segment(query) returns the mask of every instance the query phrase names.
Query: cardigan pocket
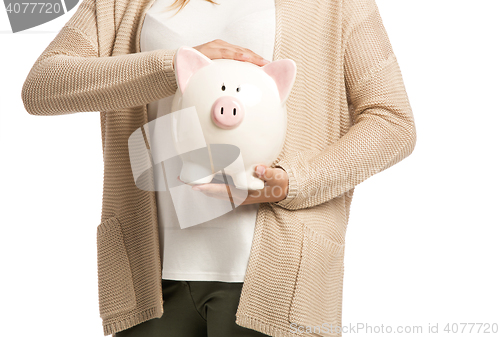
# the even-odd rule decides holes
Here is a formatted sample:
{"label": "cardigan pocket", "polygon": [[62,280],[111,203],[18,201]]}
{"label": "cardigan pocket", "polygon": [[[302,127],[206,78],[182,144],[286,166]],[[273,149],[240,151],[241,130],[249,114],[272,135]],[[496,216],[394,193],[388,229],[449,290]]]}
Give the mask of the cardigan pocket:
{"label": "cardigan pocket", "polygon": [[132,279],[132,275],[129,261],[123,238],[121,225],[116,217],[105,219],[97,228],[97,249],[98,271],[98,282],[99,304],[100,316],[103,318],[107,316],[127,310],[133,309],[136,305],[136,298]]}
{"label": "cardigan pocket", "polygon": [[336,336],[341,328],[342,296],[344,265],[344,246],[327,238],[304,224],[304,233],[301,257],[299,265],[295,287],[293,293],[289,315],[289,321],[297,330],[320,332],[327,336]]}

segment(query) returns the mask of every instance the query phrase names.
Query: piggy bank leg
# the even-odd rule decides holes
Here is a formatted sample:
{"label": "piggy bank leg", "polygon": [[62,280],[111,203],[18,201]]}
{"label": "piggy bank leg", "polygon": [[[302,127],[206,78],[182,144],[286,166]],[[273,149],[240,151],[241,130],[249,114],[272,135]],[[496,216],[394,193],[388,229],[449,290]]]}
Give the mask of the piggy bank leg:
{"label": "piggy bank leg", "polygon": [[238,189],[247,190],[259,190],[264,188],[264,181],[254,176],[255,165],[249,168],[245,168],[242,154],[240,153],[238,158],[229,165],[224,169],[225,173],[231,176],[235,187]]}
{"label": "piggy bank leg", "polygon": [[215,175],[207,168],[203,166],[190,162],[184,162],[183,165],[180,176],[180,179],[184,182],[190,185],[194,185],[201,184],[210,183]]}
{"label": "piggy bank leg", "polygon": [[253,171],[251,172],[247,178],[249,179],[248,189],[251,190],[260,190],[264,188],[265,186],[265,185],[264,181],[260,179],[253,176]]}
{"label": "piggy bank leg", "polygon": [[232,177],[235,187],[239,189],[254,190],[259,190],[264,188],[264,183],[265,182],[260,179],[253,176],[253,170],[249,170],[233,175],[232,176]]}

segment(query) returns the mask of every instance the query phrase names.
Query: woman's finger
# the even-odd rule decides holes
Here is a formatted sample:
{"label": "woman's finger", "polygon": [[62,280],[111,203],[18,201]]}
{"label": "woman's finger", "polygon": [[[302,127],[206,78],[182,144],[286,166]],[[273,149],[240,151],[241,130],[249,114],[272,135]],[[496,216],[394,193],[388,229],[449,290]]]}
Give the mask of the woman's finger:
{"label": "woman's finger", "polygon": [[192,47],[211,59],[232,59],[240,61],[250,62],[260,66],[262,66],[270,62],[259,55],[248,49],[235,45],[231,44],[219,39],[217,39],[195,47]]}
{"label": "woman's finger", "polygon": [[268,63],[266,60],[259,55],[252,52],[243,52],[239,50],[239,47],[233,46],[229,46],[225,47],[218,48],[220,54],[220,58],[227,59],[232,59],[236,60],[249,62],[254,63],[258,65],[264,65]]}
{"label": "woman's finger", "polygon": [[278,191],[280,196],[286,196],[288,193],[288,176],[286,172],[281,168],[270,168],[265,165],[260,164],[255,167],[255,172],[257,176],[265,182],[265,186],[268,186],[273,192],[275,195]]}

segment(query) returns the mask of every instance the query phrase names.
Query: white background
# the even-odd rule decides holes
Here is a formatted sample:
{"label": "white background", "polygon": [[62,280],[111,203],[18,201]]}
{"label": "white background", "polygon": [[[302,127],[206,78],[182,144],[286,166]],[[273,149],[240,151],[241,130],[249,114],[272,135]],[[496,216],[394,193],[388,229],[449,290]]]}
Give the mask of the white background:
{"label": "white background", "polygon": [[[368,179],[356,188],[346,242],[343,311],[343,325],[369,324],[373,327],[423,326],[423,333],[404,333],[400,335],[425,336],[429,325],[439,324],[439,335],[444,335],[445,323],[500,323],[499,221],[498,210],[499,171],[500,73],[498,43],[500,39],[500,3],[496,0],[484,1],[425,1],[377,0],[378,5],[401,69],[417,126],[417,144],[413,153],[400,163]],[[35,61],[76,9],[57,19],[24,32],[12,34],[5,10],[0,8],[0,146],[1,200],[0,207],[1,309],[2,333],[9,331],[9,336],[103,336],[98,310],[96,228],[100,220],[103,168],[98,111],[58,116],[32,116],[25,111],[21,98],[21,88],[28,73]],[[364,330],[352,331],[344,335],[383,335],[375,330],[369,334]],[[484,334],[469,333],[464,335],[479,336]]]}

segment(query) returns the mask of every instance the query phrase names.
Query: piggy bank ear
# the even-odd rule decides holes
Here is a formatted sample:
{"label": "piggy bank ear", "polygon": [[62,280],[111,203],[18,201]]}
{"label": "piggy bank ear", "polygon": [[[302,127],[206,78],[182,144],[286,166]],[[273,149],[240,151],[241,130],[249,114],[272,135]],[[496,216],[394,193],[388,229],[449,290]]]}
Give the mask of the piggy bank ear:
{"label": "piggy bank ear", "polygon": [[175,54],[174,67],[175,65],[175,73],[177,81],[178,86],[183,94],[190,78],[198,71],[202,68],[212,63],[212,60],[207,57],[195,49],[187,46],[183,46],[178,49]]}
{"label": "piggy bank ear", "polygon": [[269,76],[273,78],[277,86],[280,96],[280,100],[282,104],[286,101],[290,93],[296,78],[296,64],[293,60],[289,59],[282,59],[267,64],[261,67]]}

